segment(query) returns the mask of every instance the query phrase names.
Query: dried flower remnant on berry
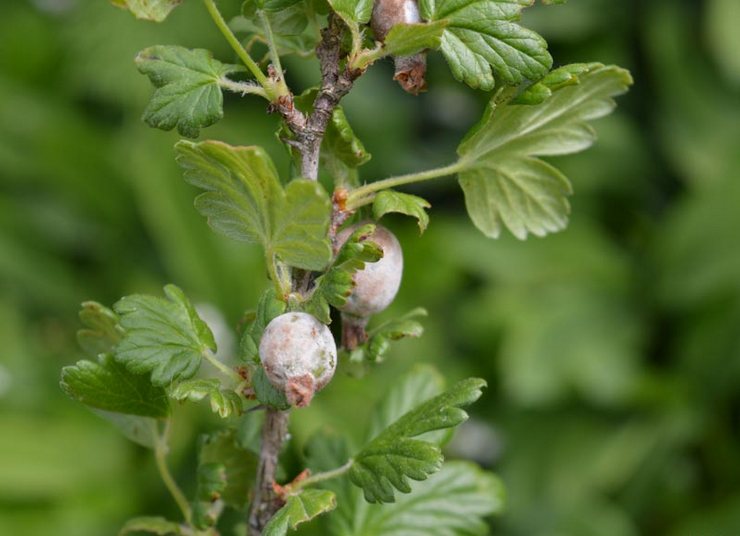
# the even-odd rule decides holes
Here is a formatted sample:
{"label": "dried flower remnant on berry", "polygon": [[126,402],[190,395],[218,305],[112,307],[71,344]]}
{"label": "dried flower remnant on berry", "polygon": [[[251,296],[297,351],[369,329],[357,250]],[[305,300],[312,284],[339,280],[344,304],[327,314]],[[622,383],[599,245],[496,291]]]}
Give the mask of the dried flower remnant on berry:
{"label": "dried flower remnant on berry", "polygon": [[[384,41],[389,31],[395,24],[409,24],[422,22],[416,0],[376,0],[374,4],[371,22],[371,26],[376,37],[380,42]],[[427,89],[425,77],[426,71],[426,53],[422,52],[410,56],[394,57],[395,67],[394,80],[398,81],[401,86],[406,92],[417,95]]]}

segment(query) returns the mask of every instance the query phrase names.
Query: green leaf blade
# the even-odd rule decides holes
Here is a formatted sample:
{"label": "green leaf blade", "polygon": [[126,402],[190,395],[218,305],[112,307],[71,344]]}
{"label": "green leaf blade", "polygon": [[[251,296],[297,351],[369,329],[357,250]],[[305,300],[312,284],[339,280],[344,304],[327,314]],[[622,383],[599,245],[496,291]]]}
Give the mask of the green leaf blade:
{"label": "green leaf blade", "polygon": [[373,4],[373,0],[329,0],[329,3],[334,11],[348,24],[365,24],[369,22],[372,14]]}
{"label": "green leaf blade", "polygon": [[128,520],[118,533],[118,536],[124,536],[131,533],[138,532],[144,532],[160,536],[177,535],[182,535],[181,527],[178,523],[170,521],[162,517],[139,517]]}
{"label": "green leaf blade", "polygon": [[426,211],[431,207],[430,203],[424,199],[420,197],[391,190],[385,190],[378,193],[373,202],[373,215],[376,220],[389,213],[399,213],[416,218],[421,234],[425,231],[429,222],[429,217]]}
{"label": "green leaf blade", "polygon": [[133,373],[137,374],[150,373],[152,383],[157,386],[165,386],[177,380],[188,379],[196,373],[201,363],[201,356],[204,351],[215,351],[216,347],[213,335],[181,290],[173,285],[166,285],[165,290],[166,300],[155,296],[137,295],[125,297],[114,305],[115,312],[120,316],[121,326],[126,330],[126,334],[115,350],[115,359]]}
{"label": "green leaf blade", "polygon": [[261,244],[269,258],[276,256],[289,265],[309,270],[322,270],[332,257],[328,237],[331,202],[323,187],[314,181],[294,180],[283,189],[272,161],[261,147],[236,147],[217,141],[192,142],[182,141],[176,144],[176,160],[183,171],[186,182],[204,190],[196,199],[195,206],[215,231],[235,240]]}
{"label": "green leaf blade", "polygon": [[349,473],[350,480],[362,489],[366,500],[371,503],[382,502],[393,502],[395,498],[393,488],[404,493],[410,492],[411,488],[407,478],[415,480],[423,480],[441,468],[443,459],[440,448],[435,444],[422,440],[413,438],[425,433],[457,426],[468,419],[467,413],[461,408],[472,403],[480,397],[486,383],[483,379],[472,378],[459,382],[447,391],[431,399],[405,414],[373,439],[355,457]]}
{"label": "green leaf blade", "polygon": [[448,23],[447,19],[426,23],[402,24],[397,24],[392,27],[384,39],[383,50],[386,55],[401,56],[406,56],[415,54],[426,49],[436,49],[441,46],[442,36]]}
{"label": "green leaf blade", "polygon": [[114,6],[130,11],[137,19],[146,20],[154,22],[160,22],[164,21],[171,11],[180,4],[183,0],[110,0]]}
{"label": "green leaf blade", "polygon": [[115,362],[111,355],[102,355],[98,363],[86,360],[79,361],[74,365],[62,368],[61,387],[68,396],[84,404],[96,409],[118,413],[163,419],[169,415],[169,403],[164,389],[152,385],[146,375],[132,374],[123,366]]}
{"label": "green leaf blade", "polygon": [[532,4],[531,0],[464,0],[453,2],[439,2],[435,0],[421,0],[420,6],[423,17],[430,21],[447,21],[447,26],[441,40],[441,51],[445,57],[455,78],[474,88],[490,91],[497,85],[496,80],[506,85],[516,85],[526,80],[536,80],[542,78],[550,69],[552,62],[545,40],[536,33],[517,24],[522,9]]}
{"label": "green leaf blade", "polygon": [[141,51],[136,58],[137,67],[141,73],[147,75],[156,89],[143,115],[143,120],[153,127],[168,131],[176,128],[181,135],[192,138],[197,137],[201,128],[214,124],[223,117],[223,97],[219,83],[227,74],[240,71],[241,67],[222,63],[214,59],[209,51],[202,49],[191,50],[176,46],[154,46]]}
{"label": "green leaf blade", "polygon": [[214,377],[207,379],[196,379],[183,381],[170,390],[170,395],[173,399],[182,401],[184,400],[199,401],[207,397],[209,398],[211,410],[222,418],[227,418],[233,415],[237,415],[241,413],[243,408],[242,399],[232,390],[222,389],[220,381]]}
{"label": "green leaf blade", "polygon": [[571,192],[570,182],[559,170],[538,157],[569,154],[586,149],[595,141],[595,132],[587,122],[611,113],[615,105],[612,98],[625,92],[632,81],[628,72],[618,67],[596,64],[580,65],[553,74],[546,84],[550,95],[537,104],[525,105],[511,103],[497,104],[492,101],[483,119],[465,138],[458,149],[463,169],[459,174],[459,180],[465,194],[467,209],[474,224],[487,236],[497,238],[505,225],[519,240],[530,234],[541,236],[564,229],[570,209],[567,199]]}
{"label": "green leaf blade", "polygon": [[273,517],[264,529],[263,536],[285,536],[289,529],[295,530],[300,524],[309,521],[321,514],[333,510],[336,506],[336,498],[333,492],[320,489],[307,489],[296,495],[289,496],[285,504]]}

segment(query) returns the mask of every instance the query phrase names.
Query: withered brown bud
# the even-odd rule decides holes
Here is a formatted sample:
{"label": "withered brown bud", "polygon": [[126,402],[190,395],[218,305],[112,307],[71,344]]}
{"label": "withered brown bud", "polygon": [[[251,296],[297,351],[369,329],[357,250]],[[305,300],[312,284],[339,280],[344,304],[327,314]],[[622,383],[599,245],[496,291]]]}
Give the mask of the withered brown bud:
{"label": "withered brown bud", "polygon": [[[416,0],[375,0],[371,22],[371,26],[377,39],[382,42],[390,30],[394,25],[404,23],[408,24],[422,22]],[[426,90],[425,76],[426,72],[426,55],[423,51],[412,56],[394,57],[395,65],[395,71],[394,80],[398,81],[402,88],[409,93],[416,95]]]}

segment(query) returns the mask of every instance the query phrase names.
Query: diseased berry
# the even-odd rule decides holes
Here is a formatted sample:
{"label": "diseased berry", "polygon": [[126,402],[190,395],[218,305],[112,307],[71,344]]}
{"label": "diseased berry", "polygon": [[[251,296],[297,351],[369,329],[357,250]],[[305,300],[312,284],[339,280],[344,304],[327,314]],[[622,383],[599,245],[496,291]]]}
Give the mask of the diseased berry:
{"label": "diseased berry", "polygon": [[[383,42],[390,29],[397,24],[408,24],[422,22],[416,0],[375,0],[371,20],[371,26],[377,40]],[[404,90],[411,94],[416,95],[426,90],[425,76],[426,72],[426,55],[424,51],[410,56],[394,57],[395,67],[394,80],[397,80]]]}
{"label": "diseased berry", "polygon": [[260,341],[259,355],[266,374],[273,386],[284,392],[287,400],[293,406],[302,407],[307,406],[312,400],[314,393],[325,387],[334,375],[337,362],[337,351],[335,342],[328,327],[309,314],[301,312],[289,312],[276,317],[267,326]]}
{"label": "diseased berry", "polygon": [[[342,309],[343,313],[363,318],[367,318],[387,308],[394,299],[400,287],[403,269],[403,256],[400,244],[396,238],[389,230],[382,226],[376,224],[376,231],[367,238],[382,248],[383,256],[379,261],[372,263],[366,263],[364,269],[355,273],[354,278],[355,286],[345,305]],[[339,243],[343,244],[360,224],[341,230],[337,237]]]}

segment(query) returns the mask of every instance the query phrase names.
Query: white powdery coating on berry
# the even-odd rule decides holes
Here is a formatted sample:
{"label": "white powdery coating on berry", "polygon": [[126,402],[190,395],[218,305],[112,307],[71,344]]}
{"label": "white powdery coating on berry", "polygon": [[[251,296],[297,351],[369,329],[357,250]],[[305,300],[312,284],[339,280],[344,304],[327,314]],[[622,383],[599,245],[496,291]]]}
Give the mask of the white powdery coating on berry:
{"label": "white powdery coating on berry", "polygon": [[335,342],[328,327],[309,314],[301,312],[289,312],[276,317],[267,326],[260,341],[259,355],[267,376],[271,383],[277,388],[284,391],[290,405],[303,406],[308,405],[314,393],[328,384],[335,372],[337,361],[337,351]]}
{"label": "white powdery coating on berry", "polygon": [[[403,270],[403,256],[400,244],[394,235],[384,227],[376,224],[376,231],[367,239],[381,246],[383,253],[383,257],[375,263],[366,263],[363,270],[356,272],[354,277],[355,287],[342,311],[360,317],[368,317],[385,309],[392,303],[400,287]],[[345,229],[339,233],[337,237],[340,244],[344,243],[360,224]]]}

